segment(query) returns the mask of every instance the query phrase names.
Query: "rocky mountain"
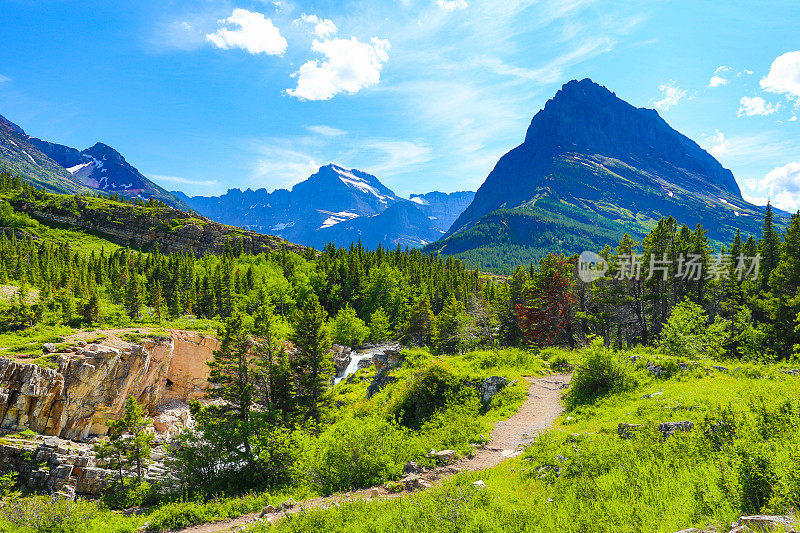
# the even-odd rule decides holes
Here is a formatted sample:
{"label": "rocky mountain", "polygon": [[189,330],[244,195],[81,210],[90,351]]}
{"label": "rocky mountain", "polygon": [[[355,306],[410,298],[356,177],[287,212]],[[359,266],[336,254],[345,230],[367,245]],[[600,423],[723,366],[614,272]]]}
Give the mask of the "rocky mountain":
{"label": "rocky mountain", "polygon": [[105,194],[118,194],[125,197],[146,199],[155,198],[175,207],[187,207],[177,197],[152,182],[126,161],[120,153],[107,145],[99,143],[82,151],[27,135],[21,127],[0,116],[0,166],[19,174],[27,180],[52,192],[73,193],[101,192]]}
{"label": "rocky mountain", "polygon": [[439,239],[444,233],[433,220],[422,211],[416,203],[405,199],[392,205],[379,214],[372,216],[362,216],[321,229],[315,233],[309,245],[319,248],[331,242],[343,245],[359,241],[367,248],[374,249],[380,244],[385,248],[406,247],[413,248],[422,247]]}
{"label": "rocky mountain", "polygon": [[738,228],[748,235],[760,232],[762,209],[743,200],[734,176],[696,143],[673,129],[653,110],[634,107],[620,99],[612,92],[588,79],[568,82],[533,118],[523,143],[503,156],[475,195],[474,200],[452,225],[445,238],[428,247],[428,251],[458,255],[486,268],[497,268],[509,262],[526,262],[550,252],[578,253],[584,250],[599,250],[606,244],[615,245],[626,231],[640,238],[652,224],[662,217],[671,216],[692,227],[698,223],[707,228],[711,239],[729,241]]}
{"label": "rocky mountain", "polygon": [[435,227],[444,232],[448,231],[451,226],[460,215],[471,203],[475,195],[475,191],[459,191],[451,193],[443,193],[438,191],[435,191],[423,194],[411,194],[410,201],[415,203],[418,207],[432,222]]}
{"label": "rocky mountain", "polygon": [[300,244],[320,248],[331,242],[344,247],[360,239],[365,246],[374,247],[380,242],[385,246],[422,246],[438,239],[467,204],[465,196],[473,193],[431,193],[406,200],[396,195],[373,175],[354,169],[349,170],[329,163],[290,190],[279,189],[269,193],[266,189],[250,190],[229,189],[227,193],[218,197],[189,197],[180,193],[175,193],[194,210],[212,219],[263,233],[273,234]]}
{"label": "rocky mountain", "polygon": [[54,192],[72,193],[85,192],[89,190],[78,182],[74,178],[69,172],[39,150],[36,146],[31,143],[30,138],[20,127],[0,115],[0,167],[25,177],[29,181]]}

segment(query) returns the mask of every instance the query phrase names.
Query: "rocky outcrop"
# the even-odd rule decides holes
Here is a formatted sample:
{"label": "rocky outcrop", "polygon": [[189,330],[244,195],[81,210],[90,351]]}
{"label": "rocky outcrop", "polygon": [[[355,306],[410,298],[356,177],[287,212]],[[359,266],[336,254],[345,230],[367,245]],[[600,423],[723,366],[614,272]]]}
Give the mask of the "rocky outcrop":
{"label": "rocky outcrop", "polygon": [[[30,491],[55,494],[68,499],[73,499],[77,495],[97,497],[111,482],[115,474],[106,468],[97,458],[92,444],[75,442],[52,436],[47,437],[41,435],[21,437],[9,435],[0,439],[0,468],[3,473],[14,471],[19,473],[19,480],[23,488]],[[169,474],[163,463],[165,452],[166,438],[157,437],[151,452],[150,460],[144,478],[150,482],[162,482],[168,480]]]}
{"label": "rocky outcrop", "polygon": [[[54,354],[59,362],[58,370],[0,358],[0,428],[18,431],[28,429],[44,434],[76,441],[107,434],[109,420],[117,418],[129,396],[136,398],[148,414],[160,416],[159,426],[163,432],[187,420],[187,414],[180,412],[189,401],[203,397],[210,368],[206,365],[217,346],[216,339],[192,332],[176,331],[168,337],[156,340],[147,338],[142,344],[129,344],[121,348],[97,344],[73,348],[70,352]],[[178,405],[179,411],[159,409],[170,401],[173,408]]]}
{"label": "rocky outcrop", "polygon": [[334,372],[335,377],[339,378],[344,376],[345,372],[351,361],[351,355],[352,351],[350,347],[339,345],[332,345],[331,351],[333,356]]}
{"label": "rocky outcrop", "polygon": [[206,218],[170,208],[145,207],[129,204],[108,203],[100,210],[79,197],[56,197],[47,204],[32,203],[19,199],[11,201],[13,207],[46,224],[58,224],[82,229],[99,234],[120,245],[148,250],[157,244],[163,253],[190,251],[198,255],[223,253],[227,242],[236,248],[240,240],[244,252],[257,253],[285,249],[299,253],[305,252],[305,247],[293,244],[283,239],[217,223]]}

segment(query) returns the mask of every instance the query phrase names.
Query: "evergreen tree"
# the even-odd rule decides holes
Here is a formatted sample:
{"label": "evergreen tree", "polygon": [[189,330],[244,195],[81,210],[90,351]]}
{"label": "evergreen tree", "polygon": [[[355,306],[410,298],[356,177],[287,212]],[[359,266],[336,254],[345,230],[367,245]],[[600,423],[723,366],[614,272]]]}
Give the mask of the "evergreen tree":
{"label": "evergreen tree", "polygon": [[296,385],[296,404],[303,421],[310,420],[318,424],[320,420],[320,402],[330,380],[332,362],[327,355],[331,345],[325,325],[327,314],[316,297],[312,295],[306,299],[302,307],[295,314],[293,322],[294,333],[291,339],[297,349],[297,353],[293,355],[290,361],[290,365]]}
{"label": "evergreen tree", "polygon": [[132,319],[139,319],[142,302],[142,298],[140,281],[136,272],[132,271],[129,276],[127,285],[125,289],[125,297],[124,306],[127,313]]}
{"label": "evergreen tree", "polygon": [[154,434],[148,430],[151,420],[145,417],[141,407],[134,397],[129,396],[125,403],[123,417],[109,424],[108,440],[101,443],[95,447],[98,457],[109,460],[112,469],[117,470],[117,482],[124,485],[125,472],[134,471],[138,483],[141,483],[149,461]]}
{"label": "evergreen tree", "polygon": [[774,215],[771,207],[771,203],[768,202],[765,212],[762,237],[759,243],[759,251],[761,255],[760,271],[761,283],[761,289],[768,290],[769,286],[769,278],[774,269],[776,268],[780,259],[780,237],[774,226]]}
{"label": "evergreen tree", "polygon": [[460,352],[464,341],[465,332],[463,326],[464,319],[463,315],[463,304],[455,299],[454,295],[450,295],[443,309],[435,319],[433,324],[432,345],[435,351],[440,354],[452,354]]}
{"label": "evergreen tree", "polygon": [[378,308],[370,317],[369,328],[369,337],[371,341],[376,343],[389,339],[391,335],[391,325],[389,317],[382,308]]}

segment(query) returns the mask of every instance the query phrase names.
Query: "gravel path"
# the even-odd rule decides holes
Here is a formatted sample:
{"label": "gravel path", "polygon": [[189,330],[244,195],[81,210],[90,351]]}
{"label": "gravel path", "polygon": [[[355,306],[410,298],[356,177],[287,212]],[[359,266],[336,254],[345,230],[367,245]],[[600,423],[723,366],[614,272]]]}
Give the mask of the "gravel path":
{"label": "gravel path", "polygon": [[[526,446],[532,443],[539,433],[549,428],[563,410],[560,400],[561,391],[569,384],[571,375],[558,374],[537,378],[525,378],[531,383],[525,401],[518,411],[507,420],[496,422],[488,444],[477,450],[473,458],[463,458],[450,465],[442,467],[420,474],[420,478],[428,484],[434,484],[459,472],[483,470],[497,465],[507,459],[521,454]],[[219,522],[199,525],[179,530],[179,533],[214,533],[238,531],[255,522],[275,522],[286,514],[319,507],[326,508],[343,501],[378,498],[382,499],[399,497],[408,493],[387,494],[382,486],[307,500],[284,512],[270,514],[261,519],[258,512]]]}

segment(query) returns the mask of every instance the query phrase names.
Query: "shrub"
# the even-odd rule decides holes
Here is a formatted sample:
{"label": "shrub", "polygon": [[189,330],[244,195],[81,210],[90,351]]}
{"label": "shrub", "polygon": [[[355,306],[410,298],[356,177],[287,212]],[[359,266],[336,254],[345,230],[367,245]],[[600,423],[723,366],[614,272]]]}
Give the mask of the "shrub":
{"label": "shrub", "polygon": [[759,513],[772,497],[773,487],[778,480],[774,472],[771,457],[774,453],[765,445],[758,445],[752,442],[738,449],[739,464],[738,469],[738,479],[740,484],[741,512],[750,515]]}
{"label": "shrub", "polygon": [[427,366],[410,380],[398,396],[394,405],[390,409],[402,426],[414,429],[418,429],[436,412],[445,406],[449,395],[457,391],[461,386],[461,380],[446,367],[442,362],[436,361]]}
{"label": "shrub", "polygon": [[724,355],[724,345],[728,337],[726,330],[729,322],[717,316],[713,323],[708,324],[708,318],[702,307],[688,300],[675,306],[661,333],[660,346],[665,352],[671,355],[694,358],[705,357],[715,358]]}
{"label": "shrub", "polygon": [[310,444],[301,462],[298,474],[316,489],[325,494],[357,488],[373,486],[400,475],[405,459],[404,444],[406,440],[406,433],[394,423],[377,414],[364,418],[348,417],[331,426]]}
{"label": "shrub", "polygon": [[145,481],[138,483],[132,483],[125,485],[118,484],[103,492],[102,500],[105,505],[112,509],[126,509],[156,503],[159,498],[159,494],[155,487]]}
{"label": "shrub", "polygon": [[601,339],[596,339],[589,348],[584,351],[583,363],[577,367],[573,374],[570,388],[564,399],[565,404],[568,409],[593,402],[597,399],[610,393],[624,390],[633,385],[633,380],[627,367],[620,363],[614,352],[604,347]]}

